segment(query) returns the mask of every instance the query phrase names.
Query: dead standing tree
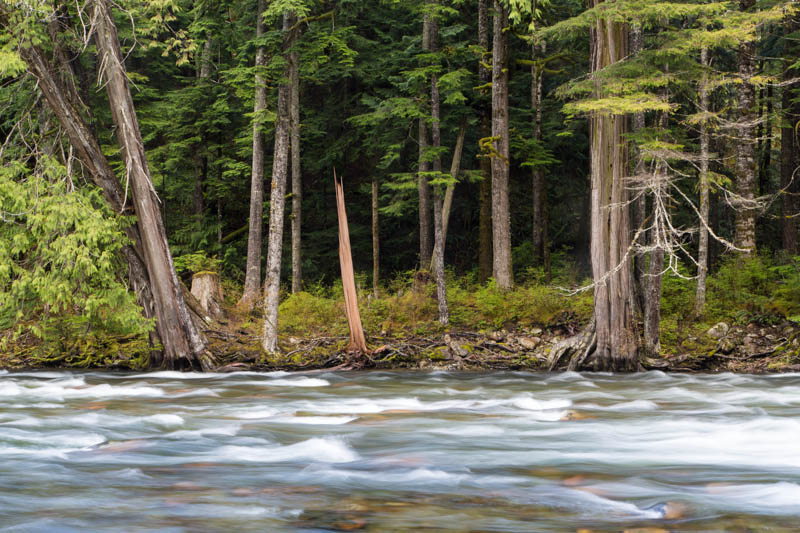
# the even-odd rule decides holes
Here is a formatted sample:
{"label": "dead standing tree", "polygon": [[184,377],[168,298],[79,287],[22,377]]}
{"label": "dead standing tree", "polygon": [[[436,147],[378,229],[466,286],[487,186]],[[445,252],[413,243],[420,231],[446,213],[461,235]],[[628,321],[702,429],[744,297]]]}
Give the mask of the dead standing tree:
{"label": "dead standing tree", "polygon": [[350,334],[349,341],[346,351],[348,352],[365,354],[369,353],[361,322],[354,277],[354,273],[347,218],[344,199],[343,187],[341,181],[337,179],[334,170],[334,180],[338,220],[339,256],[346,312]]}

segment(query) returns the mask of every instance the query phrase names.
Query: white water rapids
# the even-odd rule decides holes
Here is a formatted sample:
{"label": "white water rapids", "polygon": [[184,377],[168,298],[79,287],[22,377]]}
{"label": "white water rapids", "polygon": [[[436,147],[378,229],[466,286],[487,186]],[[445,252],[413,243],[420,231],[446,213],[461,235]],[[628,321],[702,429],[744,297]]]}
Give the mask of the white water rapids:
{"label": "white water rapids", "polygon": [[576,531],[616,531],[644,527],[681,531],[800,530],[800,375],[671,375],[653,371],[639,375],[421,372],[183,374],[171,371],[145,374],[48,372],[0,373],[0,531],[340,531]]}

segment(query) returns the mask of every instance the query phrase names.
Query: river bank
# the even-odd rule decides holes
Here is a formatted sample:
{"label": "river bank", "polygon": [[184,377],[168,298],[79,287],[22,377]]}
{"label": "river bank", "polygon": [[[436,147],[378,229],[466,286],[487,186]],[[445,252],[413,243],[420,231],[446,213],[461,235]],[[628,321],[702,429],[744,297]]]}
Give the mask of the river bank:
{"label": "river bank", "polygon": [[[563,349],[586,326],[577,322],[562,323],[550,326],[494,330],[453,329],[439,332],[367,335],[371,353],[361,354],[344,352],[348,339],[347,335],[280,336],[281,354],[269,355],[262,350],[257,326],[244,327],[240,321],[212,321],[205,333],[220,372],[249,371],[305,371],[326,369],[349,370],[380,369],[438,369],[475,371],[500,370],[556,371],[567,369],[569,360],[559,360]],[[680,343],[658,357],[642,357],[641,370],[660,370],[678,372],[729,372],[758,374],[800,371],[800,325],[789,321],[772,325],[747,324],[734,326],[721,321],[699,335],[687,335],[680,339]],[[136,370],[142,367],[143,340],[138,338],[99,339],[91,336],[71,346],[59,346],[59,353],[44,352],[41,344],[24,338],[0,354],[0,370],[88,368],[106,370]]]}

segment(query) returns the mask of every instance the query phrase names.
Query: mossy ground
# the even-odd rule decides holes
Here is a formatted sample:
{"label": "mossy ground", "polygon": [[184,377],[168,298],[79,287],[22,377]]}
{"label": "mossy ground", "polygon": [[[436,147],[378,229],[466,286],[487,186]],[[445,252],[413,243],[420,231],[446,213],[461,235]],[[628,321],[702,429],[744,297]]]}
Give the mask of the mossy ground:
{"label": "mossy ground", "polygon": [[[418,367],[543,369],[552,344],[580,330],[592,318],[592,291],[583,290],[573,268],[555,272],[551,283],[544,283],[542,272],[532,271],[511,291],[501,291],[491,282],[481,285],[469,276],[448,278],[449,327],[439,325],[434,285],[427,275],[415,272],[400,276],[380,289],[377,299],[361,277],[358,288],[361,317],[370,346],[375,352],[358,360],[344,353],[349,334],[340,284],[308,286],[304,292],[283,295],[279,313],[281,354],[266,355],[259,344],[263,323],[259,304],[252,313],[244,314],[234,306],[240,288],[231,280],[224,280],[226,318],[210,326],[206,332],[211,349],[222,365],[232,369],[244,367],[262,369],[306,369],[332,367],[358,368],[365,367],[392,368]],[[800,369],[800,337],[796,321],[800,316],[800,259],[780,260],[761,256],[748,261],[733,260],[721,266],[710,279],[706,311],[700,316],[693,314],[695,281],[674,277],[664,277],[662,298],[661,355],[685,370],[762,372]],[[44,336],[2,334],[3,344],[0,350],[0,368],[43,367],[113,368],[146,369],[149,349],[146,336],[121,336],[93,330],[77,332],[65,330]],[[723,321],[730,326],[733,344],[760,339],[766,353],[724,352],[720,339],[708,334],[709,328]]]}

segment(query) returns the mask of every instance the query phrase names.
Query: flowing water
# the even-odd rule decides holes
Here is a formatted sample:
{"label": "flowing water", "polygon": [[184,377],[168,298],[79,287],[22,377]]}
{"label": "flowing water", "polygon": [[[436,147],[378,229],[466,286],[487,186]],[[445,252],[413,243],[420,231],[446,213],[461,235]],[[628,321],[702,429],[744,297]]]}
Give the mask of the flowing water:
{"label": "flowing water", "polygon": [[481,531],[617,531],[636,528],[684,531],[800,531],[800,376],[674,375],[652,372],[636,375],[424,372],[183,374],[172,372],[145,374],[42,372],[0,374],[0,531]]}

